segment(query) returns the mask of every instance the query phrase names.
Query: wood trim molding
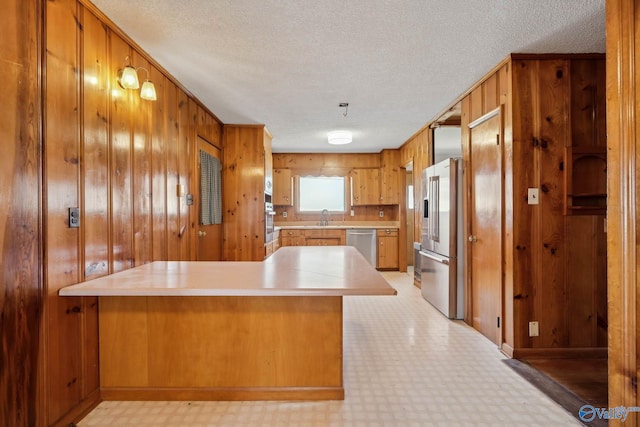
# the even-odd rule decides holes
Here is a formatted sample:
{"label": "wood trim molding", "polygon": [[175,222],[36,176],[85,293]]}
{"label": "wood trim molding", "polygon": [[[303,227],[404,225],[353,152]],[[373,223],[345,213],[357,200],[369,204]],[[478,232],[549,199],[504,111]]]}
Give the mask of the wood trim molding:
{"label": "wood trim molding", "polygon": [[[637,315],[638,311],[637,290],[638,286],[637,267],[637,217],[638,201],[636,191],[636,181],[638,130],[635,123],[638,112],[637,97],[640,89],[636,74],[640,59],[636,59],[640,46],[636,42],[640,36],[640,5],[635,0],[608,0],[606,4],[607,94],[607,110],[608,154],[607,158],[608,190],[607,216],[608,286],[609,397],[609,406],[637,406],[637,356],[638,334]],[[638,414],[627,418],[625,425],[636,426],[638,422]]]}
{"label": "wood trim molding", "polygon": [[[522,360],[533,359],[566,359],[592,359],[607,358],[607,347],[597,347],[593,348],[511,348],[511,358]],[[506,355],[505,348],[503,344],[503,351]]]}
{"label": "wood trim molding", "polygon": [[502,106],[500,106],[490,111],[472,122],[468,124],[468,128],[472,129],[476,127],[501,113]]}
{"label": "wood trim molding", "polygon": [[213,387],[211,388],[101,388],[102,398],[107,401],[116,400],[139,401],[184,401],[188,400],[211,401],[284,400],[344,400],[344,387],[254,387],[232,388]]}

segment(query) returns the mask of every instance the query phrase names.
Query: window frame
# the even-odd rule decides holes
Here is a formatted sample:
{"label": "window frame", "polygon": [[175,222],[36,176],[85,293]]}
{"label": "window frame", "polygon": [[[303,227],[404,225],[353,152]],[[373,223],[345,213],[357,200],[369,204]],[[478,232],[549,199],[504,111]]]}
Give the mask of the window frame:
{"label": "window frame", "polygon": [[344,210],[328,210],[330,214],[345,214],[350,210],[349,201],[349,177],[345,175],[324,175],[306,174],[304,175],[298,175],[295,177],[296,191],[296,205],[295,207],[296,213],[303,215],[307,214],[314,215],[320,214],[323,210],[301,210],[301,193],[302,187],[300,182],[302,178],[343,178],[344,187],[343,202]]}

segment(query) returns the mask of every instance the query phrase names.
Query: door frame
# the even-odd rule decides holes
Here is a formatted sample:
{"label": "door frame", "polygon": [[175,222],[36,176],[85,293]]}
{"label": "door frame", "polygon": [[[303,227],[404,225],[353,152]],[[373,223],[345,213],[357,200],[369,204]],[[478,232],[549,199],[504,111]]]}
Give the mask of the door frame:
{"label": "door frame", "polygon": [[467,158],[463,160],[463,194],[464,192],[463,203],[464,243],[465,247],[464,284],[465,302],[464,319],[467,324],[473,326],[473,313],[471,259],[472,245],[468,244],[468,236],[473,235],[472,224],[472,181],[470,172],[472,161],[471,157],[472,129],[495,117],[499,116],[500,173],[500,198],[501,202],[500,211],[500,228],[501,232],[500,247],[500,268],[499,299],[498,303],[500,322],[496,336],[498,348],[502,348],[504,341],[504,329],[505,307],[504,303],[505,287],[505,182],[504,136],[505,120],[504,114],[505,112],[504,103],[495,108],[467,125],[466,143],[468,148],[466,152]]}

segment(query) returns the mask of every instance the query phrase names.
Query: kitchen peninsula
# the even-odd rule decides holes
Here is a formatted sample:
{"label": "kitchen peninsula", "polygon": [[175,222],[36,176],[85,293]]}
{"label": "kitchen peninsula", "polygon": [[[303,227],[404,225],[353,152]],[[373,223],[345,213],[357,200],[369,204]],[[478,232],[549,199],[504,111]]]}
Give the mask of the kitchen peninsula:
{"label": "kitchen peninsula", "polygon": [[287,247],[279,250],[263,262],[155,262],[61,289],[60,296],[99,296],[100,384],[102,399],[107,400],[331,400],[344,398],[342,367],[343,342],[342,335],[342,297],[352,295],[396,295],[395,291],[373,267],[351,246]]}

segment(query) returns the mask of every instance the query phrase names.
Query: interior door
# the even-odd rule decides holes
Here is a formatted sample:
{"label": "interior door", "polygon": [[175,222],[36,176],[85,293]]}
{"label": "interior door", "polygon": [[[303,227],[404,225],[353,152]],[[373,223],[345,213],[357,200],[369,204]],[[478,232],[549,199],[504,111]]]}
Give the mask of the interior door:
{"label": "interior door", "polygon": [[473,327],[496,344],[501,345],[502,299],[502,202],[503,198],[502,167],[502,152],[501,148],[502,130],[500,108],[492,111],[470,124],[470,167],[471,205],[469,211],[470,224],[468,240],[470,259],[471,306]]}
{"label": "interior door", "polygon": [[[203,138],[198,137],[198,153],[197,157],[199,174],[198,197],[197,258],[198,261],[221,261],[223,252],[223,228],[221,218],[221,213],[222,209],[221,202],[221,176],[212,177],[212,175],[217,175],[212,169],[210,163],[211,157],[221,163],[221,151]],[[205,208],[203,211],[203,205],[207,207],[210,203],[213,207],[213,210],[220,209],[219,214],[212,214]]]}

